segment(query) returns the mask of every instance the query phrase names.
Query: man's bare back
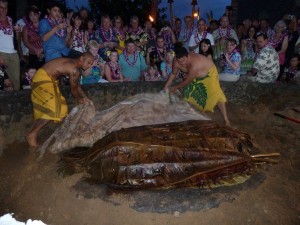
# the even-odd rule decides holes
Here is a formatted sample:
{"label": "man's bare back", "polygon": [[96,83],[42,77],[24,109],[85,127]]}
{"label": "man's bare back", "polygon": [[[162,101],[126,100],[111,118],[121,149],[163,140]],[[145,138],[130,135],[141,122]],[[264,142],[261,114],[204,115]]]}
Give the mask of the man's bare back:
{"label": "man's bare back", "polygon": [[180,63],[176,57],[174,60],[172,69],[172,73],[177,74],[177,72],[182,71],[188,74],[188,76],[193,76],[194,78],[198,77],[199,78],[206,76],[213,65],[214,65],[212,60],[211,60],[207,57],[194,53],[189,53],[185,64],[184,65],[180,65]]}
{"label": "man's bare back", "polygon": [[42,67],[47,73],[47,74],[55,79],[55,80],[59,78],[60,76],[67,75],[75,74],[78,69],[79,68],[74,60],[75,59],[63,58],[58,58],[60,59],[55,59],[51,61],[50,61]]}

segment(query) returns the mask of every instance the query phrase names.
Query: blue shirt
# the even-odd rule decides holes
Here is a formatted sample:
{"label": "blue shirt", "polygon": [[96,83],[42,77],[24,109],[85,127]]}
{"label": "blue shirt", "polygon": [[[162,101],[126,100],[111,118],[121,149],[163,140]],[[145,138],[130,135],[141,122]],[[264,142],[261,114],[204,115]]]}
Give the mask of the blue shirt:
{"label": "blue shirt", "polygon": [[[53,59],[62,57],[63,56],[67,56],[69,53],[70,49],[66,46],[65,39],[66,38],[60,37],[56,34],[53,34],[47,41],[43,41],[43,46],[45,58],[45,62],[47,62]],[[39,23],[39,35],[42,37],[45,33],[49,32],[52,28],[48,21],[46,19],[42,19]]]}
{"label": "blue shirt", "polygon": [[[134,65],[132,66],[130,65],[126,62],[124,54],[120,54],[118,62],[121,68],[122,74],[125,78],[129,78],[133,81],[138,81],[141,75],[141,72],[147,68],[147,66],[145,60],[145,59],[140,52],[138,52],[137,59]],[[130,55],[129,57],[128,55],[128,61],[131,63],[133,63],[134,59],[134,55]]]}
{"label": "blue shirt", "polygon": [[[230,65],[226,62],[224,66],[224,70],[221,72],[224,73],[236,75],[240,75],[240,65],[237,70],[233,70]],[[230,60],[232,63],[237,62],[241,62],[241,57],[240,53],[236,52],[235,52],[231,55]]]}

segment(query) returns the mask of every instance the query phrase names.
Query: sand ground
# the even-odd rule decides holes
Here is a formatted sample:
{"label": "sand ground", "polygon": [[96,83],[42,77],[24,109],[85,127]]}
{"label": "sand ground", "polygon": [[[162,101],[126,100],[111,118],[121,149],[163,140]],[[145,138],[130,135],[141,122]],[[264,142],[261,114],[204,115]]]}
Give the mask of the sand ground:
{"label": "sand ground", "polygon": [[[175,224],[204,225],[216,225],[223,224],[238,225],[249,224],[264,225],[268,224],[289,225],[300,224],[300,124],[274,116],[274,111],[300,119],[300,113],[294,112],[292,108],[300,109],[299,96],[276,96],[276,102],[272,96],[262,98],[254,105],[238,105],[228,102],[228,114],[234,127],[250,134],[256,144],[262,152],[280,152],[281,156],[279,164],[264,167],[259,175],[252,178],[252,184],[245,185],[238,188],[232,187],[216,190],[203,190],[197,189],[191,190],[141,191],[132,193],[112,192],[102,185],[92,185],[82,180],[83,174],[77,174],[63,178],[57,171],[59,166],[58,162],[59,158],[55,155],[47,154],[41,160],[37,160],[39,155],[34,149],[30,149],[25,141],[21,138],[6,145],[0,158],[0,215],[13,212],[18,220],[25,221],[29,218],[41,220],[47,224],[60,225],[149,225],[156,224],[171,225]],[[23,118],[23,120],[12,127],[11,132],[23,133],[31,127],[32,118]],[[222,123],[220,112],[216,109],[216,113],[206,114],[218,123]],[[42,132],[41,141],[45,140],[56,127],[51,125],[47,130]]]}

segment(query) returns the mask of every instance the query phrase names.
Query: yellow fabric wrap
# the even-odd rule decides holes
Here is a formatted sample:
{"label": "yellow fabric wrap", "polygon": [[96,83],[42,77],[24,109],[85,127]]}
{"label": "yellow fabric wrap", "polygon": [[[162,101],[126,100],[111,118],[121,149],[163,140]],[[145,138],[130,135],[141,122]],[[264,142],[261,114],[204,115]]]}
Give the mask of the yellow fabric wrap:
{"label": "yellow fabric wrap", "polygon": [[196,106],[202,111],[214,111],[214,107],[220,102],[226,102],[226,98],[220,86],[217,68],[213,65],[206,76],[202,78],[196,78],[189,84],[185,87],[184,92],[184,99],[190,103]]}
{"label": "yellow fabric wrap", "polygon": [[61,121],[68,114],[68,110],[66,100],[62,95],[59,89],[57,81],[50,77],[41,67],[36,73],[32,81],[32,89],[31,98],[33,106],[34,119],[41,119],[57,121]]}

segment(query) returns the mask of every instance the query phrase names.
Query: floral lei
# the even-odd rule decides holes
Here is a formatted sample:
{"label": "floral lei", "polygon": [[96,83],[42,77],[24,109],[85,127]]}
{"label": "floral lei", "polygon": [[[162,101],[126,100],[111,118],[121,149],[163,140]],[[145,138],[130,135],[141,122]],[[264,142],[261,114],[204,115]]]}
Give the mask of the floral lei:
{"label": "floral lei", "polygon": [[108,63],[110,68],[114,75],[113,77],[117,79],[120,79],[120,72],[121,74],[120,66],[118,66],[117,62],[116,65],[115,65],[110,62]]}
{"label": "floral lei", "polygon": [[198,45],[199,43],[202,39],[205,39],[207,35],[207,31],[204,31],[202,34],[201,40],[199,37],[199,33],[198,30],[195,34],[194,39],[195,37],[195,41]]}
{"label": "floral lei", "polygon": [[[47,15],[45,17],[46,21],[47,20],[51,27],[52,28],[62,22],[55,20],[54,20],[50,17]],[[60,37],[63,38],[67,37],[66,36],[66,29],[61,29],[57,30],[55,34]]]}
{"label": "floral lei", "polygon": [[190,29],[187,29],[185,26],[184,31],[184,40],[183,41],[185,42],[189,40],[192,34],[194,27],[194,23]]}
{"label": "floral lei", "polygon": [[30,37],[32,34],[33,33],[37,34],[38,32],[38,27],[35,27],[33,23],[30,21],[26,19],[24,19],[24,21],[28,30],[29,34]]}
{"label": "floral lei", "polygon": [[139,26],[137,31],[133,31],[131,27],[129,30],[129,33],[132,35],[140,35],[143,31],[143,29]]}
{"label": "floral lei", "polygon": [[[238,52],[235,48],[229,55],[228,58],[231,59],[231,58],[234,54]],[[227,62],[225,58],[224,61],[222,63],[223,66],[227,64]]]}
{"label": "floral lei", "polygon": [[113,28],[116,33],[120,38],[122,41],[125,40],[126,36],[124,31],[120,29],[118,29],[114,27],[115,28]]}
{"label": "floral lei", "polygon": [[222,39],[226,39],[230,37],[231,29],[232,28],[226,28],[226,34],[224,35],[221,27],[219,27],[218,31],[219,29],[219,34],[221,38]]}
{"label": "floral lei", "polygon": [[7,35],[12,35],[13,33],[12,19],[11,18],[7,16],[6,18],[8,22],[9,26],[8,27],[4,27],[2,23],[0,21],[0,30],[3,31],[4,34]]}
{"label": "floral lei", "polygon": [[[100,28],[100,33],[101,31],[103,38],[104,36],[104,42],[108,42],[112,41],[113,37],[113,32],[112,28],[109,28],[107,31],[103,29],[102,25]],[[109,31],[109,37],[107,34]]]}
{"label": "floral lei", "polygon": [[270,41],[270,45],[274,48],[276,48],[283,40],[285,38],[286,34],[282,34],[281,36],[277,41],[274,39],[275,35],[276,34],[274,34],[271,39]]}
{"label": "floral lei", "polygon": [[164,38],[165,43],[168,47],[169,43],[171,43],[171,32],[165,31],[164,30],[161,34]]}
{"label": "floral lei", "polygon": [[133,62],[130,62],[129,59],[126,49],[125,51],[124,49],[123,53],[126,61],[129,66],[134,66],[136,64],[138,56],[138,52],[137,51],[134,53],[134,57]]}

